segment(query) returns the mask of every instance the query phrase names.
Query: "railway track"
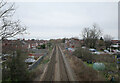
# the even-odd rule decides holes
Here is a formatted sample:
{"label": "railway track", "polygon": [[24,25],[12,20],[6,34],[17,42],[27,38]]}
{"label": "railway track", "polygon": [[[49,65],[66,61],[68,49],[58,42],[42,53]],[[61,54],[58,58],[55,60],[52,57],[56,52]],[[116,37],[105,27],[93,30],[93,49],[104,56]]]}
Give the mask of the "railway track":
{"label": "railway track", "polygon": [[54,50],[52,54],[51,59],[48,65],[47,72],[46,70],[45,74],[43,78],[43,81],[53,81],[54,79],[54,74],[55,68],[55,64],[56,52],[56,47],[55,45]]}
{"label": "railway track", "polygon": [[[49,61],[48,66],[45,73],[42,81],[65,81],[70,82],[71,80],[71,78],[72,74],[69,74],[69,71],[64,57],[62,56],[64,56],[59,46],[57,44],[54,48],[51,58],[50,63]],[[74,81],[73,79],[72,81]]]}
{"label": "railway track", "polygon": [[59,56],[58,54],[59,57],[60,65],[59,69],[60,67],[60,80],[63,81],[69,81],[69,79],[67,71],[64,60],[62,56],[62,54],[60,50],[60,48],[58,48],[59,52],[58,50]]}

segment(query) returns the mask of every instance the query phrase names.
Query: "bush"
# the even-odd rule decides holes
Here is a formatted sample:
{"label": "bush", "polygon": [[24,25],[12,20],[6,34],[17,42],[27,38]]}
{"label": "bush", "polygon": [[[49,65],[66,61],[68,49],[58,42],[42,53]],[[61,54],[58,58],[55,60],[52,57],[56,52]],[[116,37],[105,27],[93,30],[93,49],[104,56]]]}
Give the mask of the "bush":
{"label": "bush", "polygon": [[92,61],[93,59],[92,54],[90,53],[88,49],[84,49],[80,47],[78,47],[73,53],[72,55],[77,56],[77,57],[82,59],[84,61],[89,61],[87,60]]}
{"label": "bush", "polygon": [[[103,77],[99,74],[98,73],[96,70],[92,70],[94,69],[85,65],[87,64],[83,64],[85,63],[80,59],[76,58],[78,57],[72,56],[68,56],[69,60],[70,60],[70,64],[71,68],[73,68],[75,74],[76,74],[78,82],[79,81],[87,81],[85,82],[90,81],[105,81],[104,77]],[[99,76],[98,77],[98,75],[99,75]]]}
{"label": "bush", "polygon": [[94,54],[94,55],[90,53],[91,52],[87,49],[84,49],[80,47],[78,48],[74,51],[72,55],[77,56],[77,57],[82,59],[83,61],[92,62],[108,62],[112,63],[116,61],[115,60],[114,57],[116,56],[107,54],[103,55],[104,54],[98,55]]}
{"label": "bush", "polygon": [[42,46],[41,44],[41,49],[45,49],[45,44],[43,44]]}
{"label": "bush", "polygon": [[45,44],[37,46],[37,49],[45,49],[46,47],[46,45]]}
{"label": "bush", "polygon": [[9,57],[9,58],[3,65],[3,70],[5,70],[1,73],[3,74],[2,77],[3,82],[4,81],[10,79],[8,80],[15,81],[23,81],[27,80],[28,75],[26,74],[28,73],[27,66],[25,62],[25,60],[27,56],[24,56],[27,54],[19,50],[17,50],[15,55],[14,53],[13,56]]}

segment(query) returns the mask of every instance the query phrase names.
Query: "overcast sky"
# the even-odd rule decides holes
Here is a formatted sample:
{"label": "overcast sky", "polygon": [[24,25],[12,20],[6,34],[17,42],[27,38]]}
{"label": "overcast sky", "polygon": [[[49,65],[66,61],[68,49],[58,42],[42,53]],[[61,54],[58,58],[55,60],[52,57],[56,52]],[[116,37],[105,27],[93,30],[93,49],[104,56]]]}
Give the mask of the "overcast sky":
{"label": "overcast sky", "polygon": [[24,35],[20,35],[16,37],[19,38],[24,38],[46,39],[57,38],[70,37],[77,37],[81,38],[81,32],[84,27],[93,27],[91,26],[95,23],[99,25],[103,32],[103,35],[108,34],[112,35],[115,38],[113,39],[117,39],[118,37],[118,6],[117,2],[73,2],[75,3],[71,2],[35,2],[16,2],[16,12],[14,18],[16,19],[20,19],[22,23],[28,27],[27,30],[30,34]]}

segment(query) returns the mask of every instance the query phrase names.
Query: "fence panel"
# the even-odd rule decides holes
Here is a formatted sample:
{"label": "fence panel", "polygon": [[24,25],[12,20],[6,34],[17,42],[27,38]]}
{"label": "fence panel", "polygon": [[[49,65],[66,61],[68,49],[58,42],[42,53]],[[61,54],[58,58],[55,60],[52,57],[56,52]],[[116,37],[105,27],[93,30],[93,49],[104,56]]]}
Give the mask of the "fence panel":
{"label": "fence panel", "polygon": [[29,70],[31,70],[37,67],[43,59],[47,54],[44,54],[44,55],[38,58],[37,61],[32,64],[29,68]]}

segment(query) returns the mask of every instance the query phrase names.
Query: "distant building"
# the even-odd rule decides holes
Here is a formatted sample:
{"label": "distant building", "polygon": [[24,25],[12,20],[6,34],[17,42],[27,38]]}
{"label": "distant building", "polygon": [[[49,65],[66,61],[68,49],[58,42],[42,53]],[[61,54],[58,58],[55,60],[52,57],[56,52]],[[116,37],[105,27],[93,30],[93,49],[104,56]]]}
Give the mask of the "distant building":
{"label": "distant building", "polygon": [[71,39],[66,39],[65,41],[66,47],[73,48],[75,48],[79,46],[80,44],[80,40],[76,38],[69,38]]}
{"label": "distant building", "polygon": [[112,41],[112,45],[110,47],[110,51],[115,50],[120,50],[120,40],[112,40],[111,43]]}
{"label": "distant building", "polygon": [[46,44],[48,42],[45,40],[24,40],[26,39],[20,40],[21,39],[13,40],[8,40],[6,39],[2,41],[2,47],[3,51],[10,50],[22,49],[25,50],[23,49],[27,50],[33,48],[37,48],[35,47],[42,44]]}

